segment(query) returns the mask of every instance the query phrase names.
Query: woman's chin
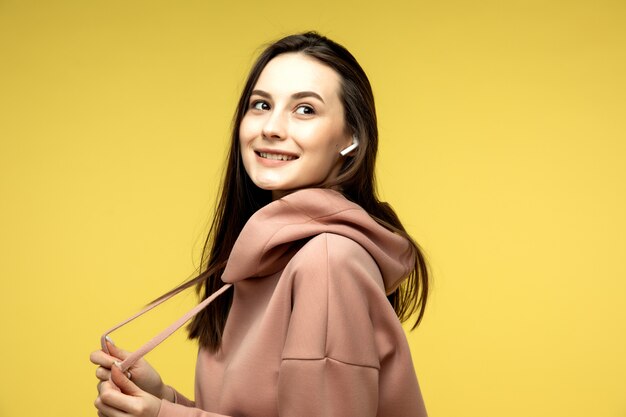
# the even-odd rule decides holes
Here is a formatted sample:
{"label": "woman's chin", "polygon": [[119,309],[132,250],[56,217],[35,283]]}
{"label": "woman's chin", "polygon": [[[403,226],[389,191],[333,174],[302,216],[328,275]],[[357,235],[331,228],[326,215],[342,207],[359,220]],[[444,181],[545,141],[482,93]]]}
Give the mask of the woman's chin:
{"label": "woman's chin", "polygon": [[281,186],[278,184],[272,183],[270,182],[254,181],[255,185],[260,188],[267,191],[277,191],[281,190]]}
{"label": "woman's chin", "polygon": [[259,176],[252,179],[256,186],[264,190],[271,191],[275,191],[286,190],[290,188],[288,184],[280,178],[276,178],[273,176]]}
{"label": "woman's chin", "polygon": [[256,186],[264,190],[272,192],[272,200],[275,200],[281,198],[294,191],[298,189],[298,188],[287,187],[285,184],[281,184],[270,182],[255,182]]}

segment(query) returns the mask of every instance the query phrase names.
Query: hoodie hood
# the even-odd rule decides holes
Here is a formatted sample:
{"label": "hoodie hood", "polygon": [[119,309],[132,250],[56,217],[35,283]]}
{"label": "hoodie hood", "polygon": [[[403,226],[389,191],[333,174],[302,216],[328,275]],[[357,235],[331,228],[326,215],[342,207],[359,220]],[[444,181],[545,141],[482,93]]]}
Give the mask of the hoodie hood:
{"label": "hoodie hood", "polygon": [[413,250],[407,239],[381,226],[360,206],[348,200],[339,192],[328,189],[304,189],[292,193],[261,208],[247,222],[233,247],[225,270],[222,276],[223,282],[232,283],[252,277],[260,277],[270,275],[282,270],[297,250],[310,238],[323,233],[332,233],[346,237],[358,243],[370,254],[377,264],[381,272],[387,294],[393,292],[408,275],[414,264],[414,255]]}

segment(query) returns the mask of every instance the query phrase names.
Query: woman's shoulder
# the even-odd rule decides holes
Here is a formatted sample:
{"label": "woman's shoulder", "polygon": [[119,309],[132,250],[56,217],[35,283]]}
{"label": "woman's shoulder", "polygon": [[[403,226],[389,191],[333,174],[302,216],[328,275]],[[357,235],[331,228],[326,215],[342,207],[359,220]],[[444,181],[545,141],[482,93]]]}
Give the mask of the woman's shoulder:
{"label": "woman's shoulder", "polygon": [[[376,336],[392,341],[388,344],[394,347],[403,336],[402,329],[385,294],[381,273],[373,257],[359,244],[348,237],[331,233],[322,233],[308,240],[294,256],[284,272],[291,285],[292,311],[288,341],[285,345],[284,355],[293,358],[319,358],[326,357],[354,365],[379,368],[381,355]],[[317,348],[301,343],[302,340],[317,340],[324,341],[323,345],[313,344]]]}
{"label": "woman's shoulder", "polygon": [[318,234],[307,241],[297,252],[293,257],[288,266],[290,271],[298,272],[297,278],[307,279],[307,272],[312,272],[315,279],[332,281],[334,285],[343,287],[366,283],[375,285],[384,294],[384,285],[380,270],[374,259],[364,247],[354,240],[342,235],[328,232]]}

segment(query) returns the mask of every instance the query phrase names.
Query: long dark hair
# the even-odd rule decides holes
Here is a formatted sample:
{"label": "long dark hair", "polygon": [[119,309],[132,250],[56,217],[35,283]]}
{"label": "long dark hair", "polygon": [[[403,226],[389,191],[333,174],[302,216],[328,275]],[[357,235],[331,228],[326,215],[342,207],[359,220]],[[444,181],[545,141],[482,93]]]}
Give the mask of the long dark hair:
{"label": "long dark hair", "polygon": [[[413,329],[419,324],[424,314],[429,288],[429,277],[427,265],[422,250],[408,234],[392,208],[386,203],[379,201],[376,194],[374,172],[378,143],[377,119],[372,89],[366,74],[351,53],[342,46],[314,32],[306,32],[285,37],[268,46],[257,59],[251,70],[244,87],[233,119],[231,143],[216,209],[202,253],[199,274],[172,291],[194,285],[204,299],[224,285],[221,278],[232,247],[248,219],[260,208],[271,202],[271,192],[257,187],[247,175],[240,156],[239,127],[248,108],[251,93],[263,69],[274,57],[286,53],[300,53],[314,58],[336,71],[340,75],[341,83],[340,97],[344,106],[346,128],[359,138],[359,146],[351,157],[346,158],[338,176],[332,182],[317,185],[321,187],[338,187],[345,196],[365,209],[378,223],[410,240],[415,253],[415,265],[408,278],[388,298],[400,320],[405,321],[416,312],[417,318]],[[232,290],[228,290],[194,318],[188,327],[190,339],[198,339],[200,345],[212,351],[219,349],[226,320],[232,301]]]}

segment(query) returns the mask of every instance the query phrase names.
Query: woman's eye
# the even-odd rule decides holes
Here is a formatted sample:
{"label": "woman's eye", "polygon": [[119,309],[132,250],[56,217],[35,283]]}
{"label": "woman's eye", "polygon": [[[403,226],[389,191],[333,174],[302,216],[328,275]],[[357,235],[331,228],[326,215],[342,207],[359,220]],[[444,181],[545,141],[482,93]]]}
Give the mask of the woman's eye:
{"label": "woman's eye", "polygon": [[306,105],[301,105],[296,109],[296,113],[298,114],[305,115],[311,115],[315,114],[315,110],[310,106]]}
{"label": "woman's eye", "polygon": [[252,108],[256,110],[269,110],[270,107],[268,103],[264,101],[260,100],[259,100],[252,102],[251,107]]}

